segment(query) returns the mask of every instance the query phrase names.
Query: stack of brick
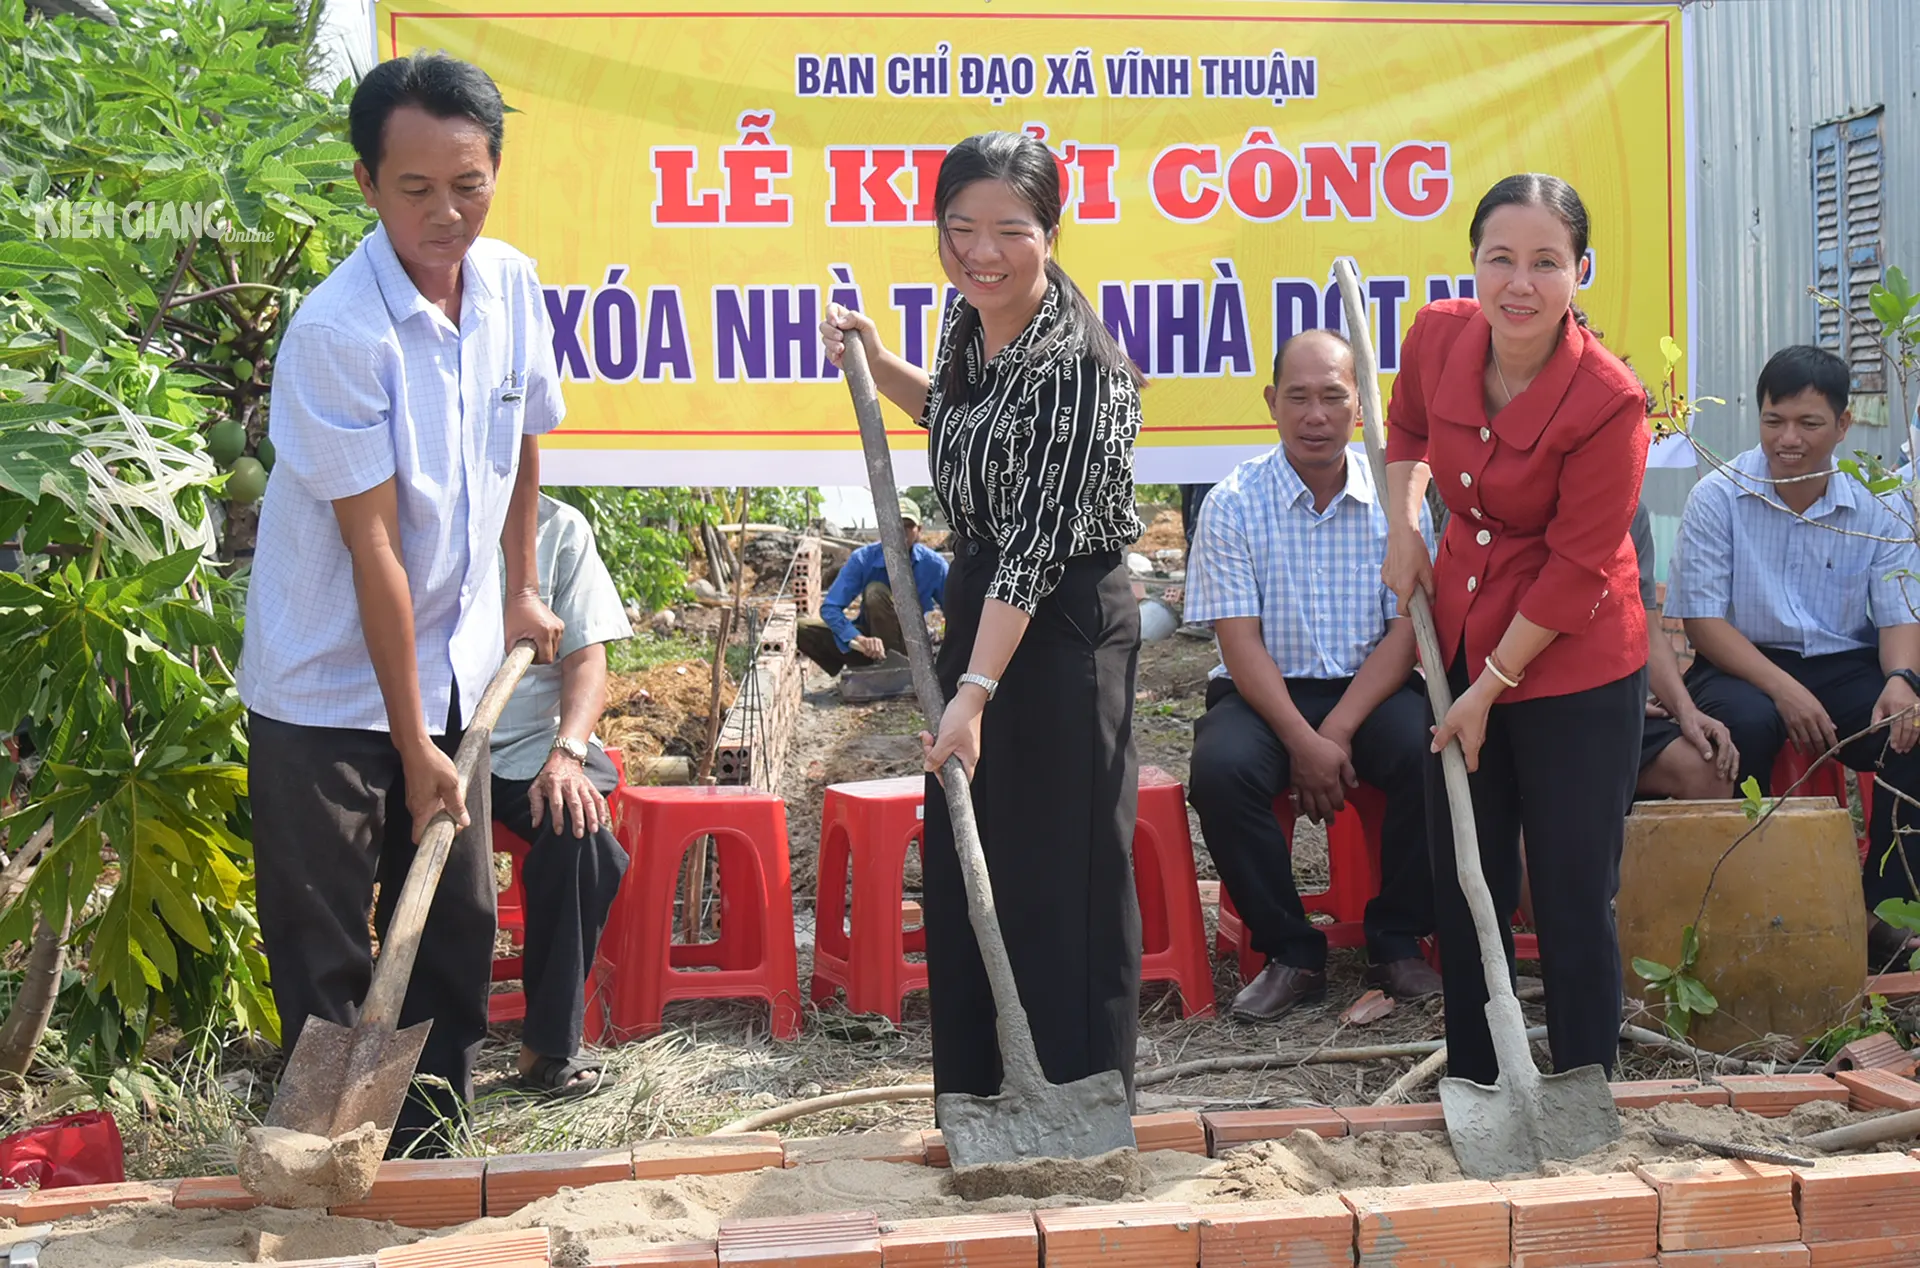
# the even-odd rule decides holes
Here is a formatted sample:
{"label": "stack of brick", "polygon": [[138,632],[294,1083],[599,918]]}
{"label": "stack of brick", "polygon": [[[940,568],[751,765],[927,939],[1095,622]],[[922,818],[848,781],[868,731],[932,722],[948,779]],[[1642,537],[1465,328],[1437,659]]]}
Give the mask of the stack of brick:
{"label": "stack of brick", "polygon": [[771,607],[759,646],[718,733],[714,770],[718,783],[750,786],[768,792],[775,791],[800,716],[803,674],[794,639],[797,617],[795,603],[782,600]]}

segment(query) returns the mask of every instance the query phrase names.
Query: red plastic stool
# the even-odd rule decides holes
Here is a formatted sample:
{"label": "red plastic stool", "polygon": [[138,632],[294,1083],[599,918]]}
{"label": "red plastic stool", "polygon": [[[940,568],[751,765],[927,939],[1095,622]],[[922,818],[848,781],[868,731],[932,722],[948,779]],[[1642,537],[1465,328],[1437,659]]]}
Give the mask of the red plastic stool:
{"label": "red plastic stool", "polygon": [[[625,787],[613,797],[614,831],[631,858],[597,955],[598,989],[589,998],[586,1027],[588,1042],[618,1041],[659,1031],[666,1002],[683,999],[764,998],[771,1004],[771,1033],[778,1039],[796,1038],[801,1019],[784,801],[777,797],[748,787]],[[673,943],[674,899],[686,851],[708,834],[714,838],[718,860],[719,938],[711,943]]]}
{"label": "red plastic stool", "polygon": [[[1793,743],[1788,741],[1779,751],[1770,776],[1770,795],[1778,797],[1806,775],[1792,793],[1794,797],[1833,797],[1844,810],[1850,807],[1847,784],[1849,769],[1835,759],[1822,759],[1817,763]],[[1858,851],[1864,864],[1870,848],[1868,833],[1871,821],[1871,773],[1862,773],[1857,780],[1863,807],[1862,829],[1857,838]]]}
{"label": "red plastic stool", "polygon": [[[496,956],[493,962],[491,980],[496,983],[521,980],[525,937],[525,896],[521,872],[532,847],[497,820],[491,824],[492,852],[508,854],[510,861],[510,878],[507,886],[496,893],[496,922],[499,929],[508,933],[516,954]],[[489,1023],[493,1024],[524,1019],[526,998],[523,991],[493,993],[489,998]],[[615,769],[621,786],[626,782],[623,757],[620,748],[605,748],[605,752]]]}
{"label": "red plastic stool", "polygon": [[[1364,947],[1364,906],[1381,890],[1380,835],[1386,807],[1385,795],[1365,783],[1347,792],[1345,805],[1328,826],[1329,889],[1300,895],[1307,913],[1331,916],[1333,922],[1317,926],[1326,934],[1329,947]],[[1251,981],[1264,965],[1264,957],[1250,946],[1250,935],[1223,884],[1216,930],[1216,954],[1235,956],[1242,982]],[[1297,810],[1289,793],[1274,800],[1274,811],[1291,850]],[[1537,935],[1514,933],[1516,959],[1538,960]]]}
{"label": "red plastic stool", "polygon": [[[905,930],[902,917],[903,873],[908,849],[923,840],[925,776],[911,776],[831,785],[824,794],[816,902],[816,944],[810,996],[817,1003],[830,999],[836,988],[843,988],[851,1012],[880,1014],[900,1022],[904,995],[927,987],[927,966],[907,959],[907,953],[925,953],[925,927]],[[852,892],[851,915],[846,901],[850,875]]]}
{"label": "red plastic stool", "polygon": [[1155,766],[1142,766],[1139,771],[1138,815],[1133,847],[1133,866],[1142,925],[1142,981],[1172,981],[1179,991],[1185,1018],[1212,1013],[1215,1004],[1211,964],[1208,954],[1183,784]]}
{"label": "red plastic stool", "polygon": [[[1327,827],[1329,885],[1326,890],[1299,895],[1309,916],[1318,914],[1332,917],[1331,923],[1319,924],[1331,948],[1365,945],[1363,920],[1366,903],[1380,890],[1379,841],[1385,810],[1385,795],[1364,783],[1348,791],[1343,808]],[[1215,945],[1218,954],[1236,956],[1242,981],[1250,981],[1265,964],[1262,955],[1250,946],[1250,935],[1223,885]],[[1274,813],[1291,850],[1297,811],[1290,792],[1274,798]]]}

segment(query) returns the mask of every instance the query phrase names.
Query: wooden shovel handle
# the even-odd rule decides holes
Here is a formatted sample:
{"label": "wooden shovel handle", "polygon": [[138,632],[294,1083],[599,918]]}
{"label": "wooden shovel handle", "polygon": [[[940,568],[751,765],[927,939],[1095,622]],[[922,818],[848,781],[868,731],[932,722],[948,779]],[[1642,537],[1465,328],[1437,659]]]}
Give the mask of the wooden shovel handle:
{"label": "wooden shovel handle", "polygon": [[[850,331],[841,365],[855,406],[894,606],[905,640],[918,701],[930,732],[938,734],[944,707],[903,528],[897,510],[899,502],[879,399],[860,336]],[[1027,1014],[1023,1008],[999,925],[992,885],[974,816],[968,777],[960,758],[950,757],[939,772],[949,811],[971,922],[993,994],[1005,1085],[1035,1087],[1045,1083]]]}
{"label": "wooden shovel handle", "polygon": [[[443,809],[432,819],[414,857],[382,942],[381,950],[358,1023],[362,1028],[396,1029],[424,925],[458,826],[453,816]],[[534,644],[526,639],[516,644],[491,680],[467,726],[455,758],[459,797],[464,805],[472,777],[488,756],[493,726],[534,657]],[[489,831],[489,824],[473,824],[477,830]]]}

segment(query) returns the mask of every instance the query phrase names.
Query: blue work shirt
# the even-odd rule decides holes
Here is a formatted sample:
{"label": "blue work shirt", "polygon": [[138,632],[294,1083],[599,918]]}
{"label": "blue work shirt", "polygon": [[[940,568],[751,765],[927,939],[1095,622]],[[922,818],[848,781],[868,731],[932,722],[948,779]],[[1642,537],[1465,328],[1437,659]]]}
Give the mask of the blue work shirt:
{"label": "blue work shirt", "polygon": [[[882,544],[876,542],[854,550],[822,602],[821,617],[833,633],[839,650],[844,652],[850,649],[853,639],[866,632],[866,617],[864,611],[858,625],[847,617],[846,610],[874,580],[886,585],[888,580]],[[912,568],[923,614],[941,601],[949,565],[940,554],[921,542],[912,547]]]}

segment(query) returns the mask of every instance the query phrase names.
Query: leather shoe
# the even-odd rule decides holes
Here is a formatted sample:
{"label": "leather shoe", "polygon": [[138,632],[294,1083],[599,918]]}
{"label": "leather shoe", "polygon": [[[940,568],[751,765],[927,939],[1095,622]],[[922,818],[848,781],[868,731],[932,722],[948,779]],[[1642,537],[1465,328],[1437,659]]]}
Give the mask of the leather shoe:
{"label": "leather shoe", "polygon": [[1442,977],[1423,958],[1409,957],[1370,967],[1365,975],[1368,984],[1382,989],[1395,1000],[1405,1002],[1440,994],[1443,989]]}
{"label": "leather shoe", "polygon": [[1230,1008],[1230,1014],[1242,1020],[1264,1022],[1278,1019],[1300,1004],[1324,1001],[1327,977],[1323,971],[1308,970],[1271,961],[1257,977],[1237,994]]}

